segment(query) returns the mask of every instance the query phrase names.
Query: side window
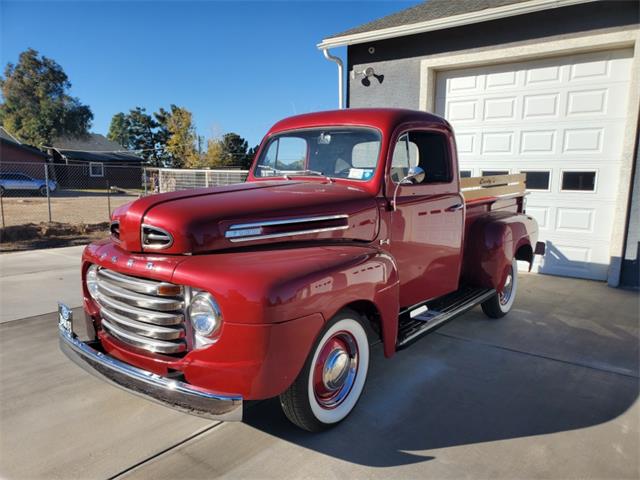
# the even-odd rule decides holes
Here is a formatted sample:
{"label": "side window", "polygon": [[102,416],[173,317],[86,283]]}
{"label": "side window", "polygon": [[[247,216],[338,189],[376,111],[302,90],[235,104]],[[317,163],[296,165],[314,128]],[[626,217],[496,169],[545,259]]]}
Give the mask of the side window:
{"label": "side window", "polygon": [[496,176],[507,175],[509,174],[509,170],[482,170],[482,176]]}
{"label": "side window", "polygon": [[89,171],[90,177],[103,177],[104,175],[104,164],[100,163],[91,162],[89,165]]}
{"label": "side window", "polygon": [[564,171],[562,174],[562,180],[561,191],[595,191],[596,179],[596,171]]}
{"label": "side window", "polygon": [[470,170],[460,170],[459,174],[460,176],[460,178],[468,178],[472,177],[472,171]]}
{"label": "side window", "polygon": [[526,174],[526,188],[529,190],[533,190],[548,191],[550,186],[550,171],[522,171],[520,172]]}
{"label": "side window", "polygon": [[410,167],[420,166],[425,172],[425,178],[422,184],[450,182],[452,178],[447,137],[441,133],[425,131],[412,131],[401,136],[398,140],[394,149],[391,168],[391,175],[394,182],[399,182],[406,176]]}

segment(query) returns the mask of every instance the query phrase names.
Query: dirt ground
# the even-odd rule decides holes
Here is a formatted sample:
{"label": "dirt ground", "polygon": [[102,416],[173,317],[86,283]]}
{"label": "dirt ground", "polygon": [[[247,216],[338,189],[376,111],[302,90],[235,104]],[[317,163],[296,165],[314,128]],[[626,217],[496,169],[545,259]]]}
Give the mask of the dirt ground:
{"label": "dirt ground", "polygon": [[[61,192],[51,197],[51,221],[73,225],[80,224],[95,224],[109,221],[110,212],[116,207],[137,199],[138,195],[118,194],[105,195],[107,193],[89,192],[78,192],[73,194],[69,192]],[[45,197],[31,196],[5,196],[1,198],[2,227],[7,227],[32,223],[36,224],[49,221],[49,206]]]}
{"label": "dirt ground", "polygon": [[109,235],[109,222],[103,222],[89,225],[83,224],[68,224],[56,222],[49,223],[43,222],[38,224],[32,223],[16,226],[11,226],[0,229],[0,253],[48,248],[83,245],[105,237]]}

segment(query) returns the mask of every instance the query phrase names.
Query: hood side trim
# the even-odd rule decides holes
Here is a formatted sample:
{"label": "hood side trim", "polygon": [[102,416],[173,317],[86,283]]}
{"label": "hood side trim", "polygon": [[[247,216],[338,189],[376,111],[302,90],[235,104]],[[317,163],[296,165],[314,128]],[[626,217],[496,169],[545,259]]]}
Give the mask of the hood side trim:
{"label": "hood side trim", "polygon": [[[340,215],[334,215],[310,217],[303,217],[279,220],[265,221],[231,225],[224,236],[230,241],[235,243],[240,242],[252,241],[319,233],[349,229],[348,215],[342,214]],[[299,225],[304,228],[304,224],[313,224],[323,222],[339,221],[342,220],[341,224],[335,225],[316,226],[315,228],[310,225],[310,228],[269,233],[264,233],[263,227],[274,227],[292,225]]]}

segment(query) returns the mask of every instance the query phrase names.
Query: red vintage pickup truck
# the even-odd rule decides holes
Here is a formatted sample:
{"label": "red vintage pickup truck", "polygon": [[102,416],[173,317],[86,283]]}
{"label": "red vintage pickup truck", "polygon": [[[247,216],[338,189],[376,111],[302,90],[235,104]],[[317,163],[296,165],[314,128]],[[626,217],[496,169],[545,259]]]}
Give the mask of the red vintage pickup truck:
{"label": "red vintage pickup truck", "polygon": [[520,175],[460,179],[453,130],[445,120],[429,113],[395,109],[349,109],[296,116],[278,122],[266,135],[245,183],[147,196],[113,211],[110,238],[86,247],[82,264],[85,320],[75,326],[70,308],[59,305],[59,332],[62,351],[84,369],[131,392],[183,411],[213,419],[242,420],[243,402],[279,396],[285,415],[296,425],[311,432],[325,429],[343,420],[353,409],[366,383],[371,345],[381,341],[386,358],[448,321],[479,304],[489,317],[500,318],[512,308],[517,290],[517,260],[532,263],[535,254],[544,254],[544,244],[537,242],[537,223],[525,213],[524,177]]}

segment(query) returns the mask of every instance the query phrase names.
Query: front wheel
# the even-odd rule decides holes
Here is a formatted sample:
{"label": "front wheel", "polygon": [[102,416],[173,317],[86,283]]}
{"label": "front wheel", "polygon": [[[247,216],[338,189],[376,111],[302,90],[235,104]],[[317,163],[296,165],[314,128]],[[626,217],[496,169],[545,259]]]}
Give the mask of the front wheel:
{"label": "front wheel", "polygon": [[39,188],[39,192],[41,196],[46,197],[47,195],[47,188],[46,186],[42,186]]}
{"label": "front wheel", "polygon": [[498,290],[497,294],[481,304],[483,310],[486,315],[492,318],[500,318],[506,315],[511,309],[514,303],[517,291],[518,281],[518,271],[517,260],[514,258],[511,264],[507,271],[502,285]]}
{"label": "front wheel", "polygon": [[367,376],[369,361],[369,342],[361,316],[351,310],[345,309],[334,317],[325,328],[299,375],[289,389],[280,395],[280,402],[285,414],[290,421],[302,429],[313,432],[321,431],[335,425],[348,416],[355,406],[362,392]]}

